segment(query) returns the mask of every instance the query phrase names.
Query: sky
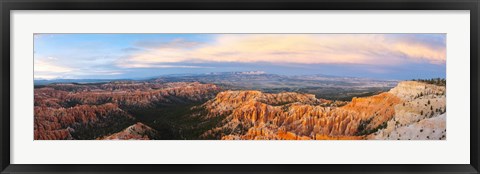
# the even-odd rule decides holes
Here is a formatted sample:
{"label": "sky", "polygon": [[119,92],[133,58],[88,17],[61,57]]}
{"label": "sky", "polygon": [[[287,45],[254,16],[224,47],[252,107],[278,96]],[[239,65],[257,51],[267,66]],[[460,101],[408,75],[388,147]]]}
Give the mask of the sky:
{"label": "sky", "polygon": [[263,71],[270,74],[291,75],[298,75],[321,74],[327,75],[399,80],[426,78],[446,78],[446,34],[441,34],[34,34],[34,79],[131,79],[148,78],[172,74],[196,74],[216,72]]}

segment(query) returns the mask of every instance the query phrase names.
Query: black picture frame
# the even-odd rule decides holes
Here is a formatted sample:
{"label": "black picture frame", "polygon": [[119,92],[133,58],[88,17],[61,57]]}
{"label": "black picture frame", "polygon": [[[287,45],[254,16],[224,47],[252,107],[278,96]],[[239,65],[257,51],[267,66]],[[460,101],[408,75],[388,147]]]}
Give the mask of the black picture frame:
{"label": "black picture frame", "polygon": [[[409,172],[422,173],[438,173],[442,172],[455,173],[479,173],[479,127],[480,123],[478,117],[480,113],[479,100],[479,49],[478,44],[479,0],[348,0],[229,0],[136,0],[30,0],[2,0],[0,4],[1,24],[0,31],[1,45],[0,50],[2,58],[0,62],[1,66],[0,76],[1,80],[0,93],[1,100],[0,105],[1,116],[0,123],[0,172],[7,173],[36,172],[41,173],[69,172],[82,173],[116,173],[120,172],[131,173],[146,172],[169,173],[298,173],[329,173],[333,172],[340,173],[405,173]],[[355,164],[341,165],[236,165],[218,165],[214,164],[208,165],[105,165],[99,164],[65,165],[58,164],[52,165],[11,164],[10,157],[10,119],[11,115],[10,110],[10,88],[11,79],[10,74],[10,14],[11,10],[470,10],[470,16],[470,124],[470,164],[391,164],[383,165],[377,164],[359,165]]]}

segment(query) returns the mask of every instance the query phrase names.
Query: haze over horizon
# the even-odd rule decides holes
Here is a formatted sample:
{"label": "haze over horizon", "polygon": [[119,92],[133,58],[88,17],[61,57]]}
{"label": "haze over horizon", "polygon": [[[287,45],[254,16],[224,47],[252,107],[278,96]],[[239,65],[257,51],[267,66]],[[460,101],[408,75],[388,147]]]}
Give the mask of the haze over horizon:
{"label": "haze over horizon", "polygon": [[321,74],[338,76],[362,77],[367,78],[404,80],[408,79],[446,77],[446,34],[440,34],[35,34],[34,39],[34,79],[135,79],[152,77],[171,74],[201,74],[213,72],[229,72],[262,71],[270,74],[289,75],[304,75]]}

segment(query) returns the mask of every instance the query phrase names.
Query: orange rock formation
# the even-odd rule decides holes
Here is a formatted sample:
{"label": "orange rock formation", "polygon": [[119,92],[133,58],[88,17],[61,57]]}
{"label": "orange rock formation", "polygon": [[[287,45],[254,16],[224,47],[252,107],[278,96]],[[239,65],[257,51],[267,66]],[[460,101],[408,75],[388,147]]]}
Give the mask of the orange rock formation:
{"label": "orange rock formation", "polygon": [[[313,95],[293,93],[265,94],[259,91],[226,91],[218,94],[217,97],[204,104],[204,107],[209,111],[208,118],[219,116],[226,115],[225,124],[206,132],[204,136],[212,136],[224,139],[360,139],[364,137],[360,135],[363,131],[373,130],[380,126],[393,117],[395,104],[401,103],[401,99],[389,93],[385,93],[365,98],[354,98],[352,102],[342,107],[321,107],[322,101],[317,99]],[[361,129],[358,127],[363,124]]]}

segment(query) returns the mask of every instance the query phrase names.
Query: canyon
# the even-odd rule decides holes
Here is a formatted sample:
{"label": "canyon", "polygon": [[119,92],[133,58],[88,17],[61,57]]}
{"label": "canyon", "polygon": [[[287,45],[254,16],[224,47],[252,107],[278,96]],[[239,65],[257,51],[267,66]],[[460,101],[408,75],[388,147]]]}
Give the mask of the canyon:
{"label": "canyon", "polygon": [[[194,81],[188,76],[181,76],[179,81],[173,78],[159,78],[151,80],[134,81],[128,80],[120,81],[82,83],[56,83],[37,85],[34,92],[34,140],[87,140],[91,139],[102,140],[226,140],[442,140],[446,139],[446,86],[416,81],[402,81],[392,86],[391,82],[376,82],[367,87],[361,80],[344,82],[327,79],[336,86],[335,90],[349,95],[340,99],[333,97],[323,97],[321,92],[308,93],[309,90],[320,91],[324,89],[332,91],[333,88],[304,88],[297,90],[298,86],[285,86],[285,91],[264,86],[249,88],[248,85],[231,87],[239,82],[216,83],[205,77],[203,81]],[[268,79],[261,71],[251,73],[233,74],[237,80]],[[301,81],[326,80],[315,75],[315,77],[303,77],[289,85],[299,85]],[[349,92],[349,88],[367,89],[366,90]]]}
{"label": "canyon", "polygon": [[202,136],[230,140],[268,140],[272,139],[277,140],[364,139],[446,139],[446,124],[445,87],[411,81],[405,81],[389,91],[368,97],[356,98],[342,106],[331,106],[332,101],[318,99],[310,95],[289,93],[267,94],[256,91],[228,91],[219,93],[215,99],[209,101],[203,105],[209,112],[205,119],[221,116],[225,117],[221,126],[209,130]]}
{"label": "canyon", "polygon": [[132,116],[131,110],[139,110],[157,107],[167,107],[173,105],[204,101],[215,96],[219,89],[216,85],[195,83],[174,83],[160,84],[142,83],[119,82],[96,85],[68,84],[55,84],[40,88],[35,89],[34,104],[34,138],[43,140],[56,139],[94,139],[123,130],[126,127],[135,123],[138,117]]}

